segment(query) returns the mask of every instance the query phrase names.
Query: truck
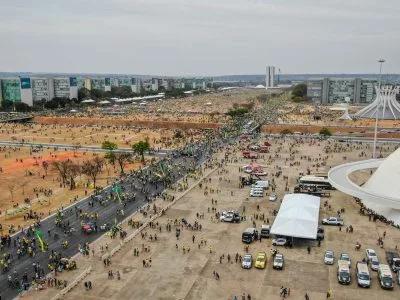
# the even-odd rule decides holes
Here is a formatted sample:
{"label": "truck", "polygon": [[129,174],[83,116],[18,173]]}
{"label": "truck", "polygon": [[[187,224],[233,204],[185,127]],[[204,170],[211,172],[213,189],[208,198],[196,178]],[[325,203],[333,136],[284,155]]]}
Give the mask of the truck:
{"label": "truck", "polygon": [[387,262],[391,269],[395,272],[396,272],[400,270],[400,257],[399,253],[398,253],[394,251],[386,251],[386,256]]}
{"label": "truck", "polygon": [[328,217],[330,218],[325,218],[322,220],[322,224],[325,225],[330,225],[343,226],[344,224],[344,223],[343,219],[342,219],[335,217]]}
{"label": "truck", "polygon": [[269,185],[269,181],[267,180],[259,180],[255,182],[252,186],[252,188],[258,188],[256,187],[263,188],[264,190],[268,189]]}

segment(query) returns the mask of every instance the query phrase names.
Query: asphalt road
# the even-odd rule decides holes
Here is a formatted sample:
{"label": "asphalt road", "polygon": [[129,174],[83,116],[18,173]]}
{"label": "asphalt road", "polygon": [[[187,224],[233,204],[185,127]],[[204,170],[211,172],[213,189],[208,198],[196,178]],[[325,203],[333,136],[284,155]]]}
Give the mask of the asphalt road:
{"label": "asphalt road", "polygon": [[[53,149],[57,148],[59,150],[65,149],[66,150],[75,150],[80,152],[84,151],[101,152],[108,152],[111,150],[102,149],[101,147],[91,146],[80,146],[78,147],[73,145],[61,144],[38,143],[27,143],[8,141],[0,141],[0,145],[4,146],[13,147],[20,147],[35,148],[37,147],[49,149]],[[146,154],[148,155],[161,156],[165,156],[166,154],[171,153],[171,150],[162,150],[148,153]],[[123,152],[134,153],[134,150],[131,148],[120,148],[115,152]]]}
{"label": "asphalt road", "polygon": [[[14,262],[8,272],[0,274],[0,293],[1,299],[11,299],[17,296],[18,290],[8,285],[8,275],[17,276],[21,278],[25,271],[28,275],[28,282],[30,282],[34,275],[33,263],[37,261],[47,274],[49,272],[48,261],[51,250],[61,253],[63,257],[70,257],[77,253],[78,245],[82,245],[87,242],[91,243],[105,233],[100,231],[88,234],[82,232],[80,226],[81,219],[75,215],[75,205],[84,212],[98,213],[100,217],[97,222],[98,227],[105,223],[113,225],[115,221],[119,222],[136,211],[147,202],[145,194],[141,192],[143,185],[137,175],[130,175],[119,184],[122,188],[122,193],[127,192],[132,194],[136,192],[136,197],[134,201],[127,201],[124,210],[124,216],[118,216],[117,211],[122,207],[119,201],[110,200],[107,205],[103,206],[95,201],[94,207],[89,207],[89,197],[64,209],[64,221],[69,221],[72,228],[77,230],[69,237],[64,237],[63,229],[55,226],[55,220],[56,216],[52,216],[42,221],[39,229],[43,234],[44,240],[49,243],[49,251],[42,253],[37,246],[36,258],[32,258],[26,254],[18,259],[14,245],[14,240],[20,237],[22,238],[25,234],[19,233],[12,237],[12,242],[9,248],[5,247],[2,252],[6,251],[13,254],[14,258]],[[221,144],[221,140],[213,144],[205,143],[196,145],[197,153],[197,158],[190,157],[175,153],[171,154],[171,160],[169,164],[179,164],[188,166],[193,163],[197,166],[205,161],[214,148]],[[147,183],[144,188],[152,195],[162,192],[165,188],[162,183],[155,184]],[[188,169],[179,171],[175,168],[170,174],[174,183],[187,173]],[[152,165],[142,172],[148,174],[158,169],[158,165]],[[69,247],[65,249],[61,246],[61,242],[68,239]],[[105,195],[111,192],[110,187],[103,190],[100,194]],[[59,236],[59,240],[54,240],[53,236],[56,231]],[[13,274],[16,269],[17,275]],[[50,229],[50,236],[47,234]]]}

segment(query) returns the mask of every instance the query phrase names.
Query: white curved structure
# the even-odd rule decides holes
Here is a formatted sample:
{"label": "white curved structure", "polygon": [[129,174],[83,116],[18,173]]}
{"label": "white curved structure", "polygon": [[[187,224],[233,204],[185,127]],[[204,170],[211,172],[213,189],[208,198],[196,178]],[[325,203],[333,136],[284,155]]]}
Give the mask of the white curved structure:
{"label": "white curved structure", "polygon": [[[372,159],[340,165],[331,169],[328,173],[329,180],[335,188],[345,193],[361,199],[365,206],[372,209],[378,213],[395,222],[395,224],[400,225],[400,148],[385,159]],[[349,175],[355,171],[378,168],[363,186],[359,186],[349,179]]]}
{"label": "white curved structure", "polygon": [[400,119],[400,105],[396,99],[396,96],[399,92],[399,86],[396,87],[392,86],[381,86],[381,88],[375,86],[377,96],[375,100],[370,104],[355,114],[356,117],[365,118],[376,118],[376,113],[378,110],[378,119],[389,120],[396,120]]}
{"label": "white curved structure", "polygon": [[348,104],[346,103],[340,103],[336,105],[338,106],[334,106],[330,108],[330,110],[335,111],[344,111],[343,115],[338,119],[342,120],[352,120],[351,116],[349,115],[348,108]]}

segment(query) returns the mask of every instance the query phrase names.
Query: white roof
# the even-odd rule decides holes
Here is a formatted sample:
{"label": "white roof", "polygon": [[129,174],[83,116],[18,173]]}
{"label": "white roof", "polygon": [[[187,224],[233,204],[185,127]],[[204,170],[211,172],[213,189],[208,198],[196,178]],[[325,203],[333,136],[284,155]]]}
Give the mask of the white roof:
{"label": "white roof", "polygon": [[318,227],[320,202],[320,197],[313,196],[305,194],[286,194],[283,199],[280,209],[271,229],[271,234],[310,239],[316,239]]}
{"label": "white roof", "polygon": [[88,100],[83,100],[82,103],[93,103],[96,101],[92,99],[86,99]]}

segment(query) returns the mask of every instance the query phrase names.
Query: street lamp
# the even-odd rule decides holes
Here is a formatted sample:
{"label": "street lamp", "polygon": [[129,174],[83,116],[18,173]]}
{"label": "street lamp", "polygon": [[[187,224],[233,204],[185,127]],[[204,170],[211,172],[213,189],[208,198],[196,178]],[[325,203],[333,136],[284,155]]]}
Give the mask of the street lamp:
{"label": "street lamp", "polygon": [[[380,105],[377,105],[376,109],[376,113],[375,128],[374,134],[373,153],[373,158],[376,158],[376,149],[377,137],[378,121],[378,117],[379,109]],[[380,64],[380,72],[379,76],[378,87],[379,95],[376,96],[380,96],[381,81],[382,67],[382,66],[385,61],[384,59],[379,59],[378,61]]]}

